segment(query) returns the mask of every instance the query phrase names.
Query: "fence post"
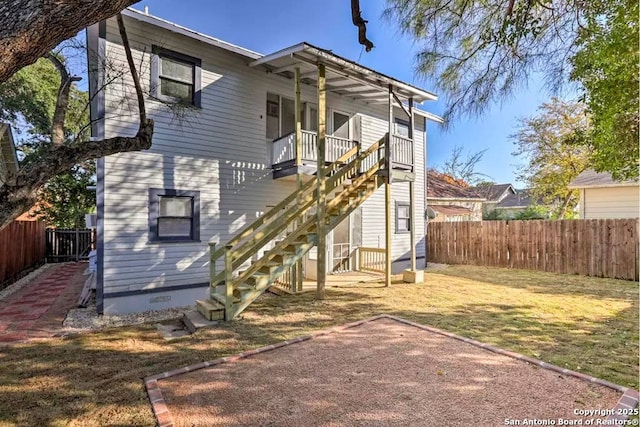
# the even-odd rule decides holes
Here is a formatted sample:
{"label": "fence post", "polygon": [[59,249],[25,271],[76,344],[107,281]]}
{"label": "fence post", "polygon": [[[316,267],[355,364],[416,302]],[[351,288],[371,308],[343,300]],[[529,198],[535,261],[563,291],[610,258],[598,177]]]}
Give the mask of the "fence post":
{"label": "fence post", "polygon": [[79,248],[80,244],[79,239],[79,230],[76,226],[75,233],[75,261],[78,262],[79,262]]}

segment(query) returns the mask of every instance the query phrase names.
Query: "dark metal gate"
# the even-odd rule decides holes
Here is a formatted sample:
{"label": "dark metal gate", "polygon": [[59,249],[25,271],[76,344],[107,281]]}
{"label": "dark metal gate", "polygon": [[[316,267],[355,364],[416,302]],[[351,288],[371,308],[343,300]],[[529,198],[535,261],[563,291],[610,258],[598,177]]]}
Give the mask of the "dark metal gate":
{"label": "dark metal gate", "polygon": [[92,248],[92,240],[93,230],[89,229],[46,229],[46,261],[50,263],[85,260],[87,259]]}

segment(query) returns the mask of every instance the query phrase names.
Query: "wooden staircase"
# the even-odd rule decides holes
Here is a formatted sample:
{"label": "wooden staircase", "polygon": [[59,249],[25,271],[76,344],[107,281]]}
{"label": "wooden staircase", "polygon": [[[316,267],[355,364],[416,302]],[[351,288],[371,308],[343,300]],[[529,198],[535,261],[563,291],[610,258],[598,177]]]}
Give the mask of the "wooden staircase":
{"label": "wooden staircase", "polygon": [[[197,301],[197,310],[209,320],[223,319],[229,321],[237,316],[299,261],[317,244],[317,218],[313,210],[317,206],[318,192],[316,179],[312,179],[290,195],[254,222],[239,232],[223,247],[216,248],[216,244],[210,244],[210,299]],[[326,178],[324,192],[327,196],[325,224],[327,232],[333,229],[382,185],[385,164],[384,153],[385,137],[361,153],[358,147],[354,147],[325,169]],[[224,268],[217,272],[217,262],[224,259]]]}

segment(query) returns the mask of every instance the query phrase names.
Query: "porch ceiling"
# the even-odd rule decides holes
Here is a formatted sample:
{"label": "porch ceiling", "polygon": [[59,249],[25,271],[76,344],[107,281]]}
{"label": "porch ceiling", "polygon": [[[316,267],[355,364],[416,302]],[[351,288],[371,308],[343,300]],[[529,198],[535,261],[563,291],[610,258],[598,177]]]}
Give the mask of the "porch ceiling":
{"label": "porch ceiling", "polygon": [[316,68],[319,63],[325,64],[327,90],[340,95],[370,103],[388,103],[388,85],[392,86],[395,93],[401,101],[405,102],[412,98],[417,103],[437,99],[436,95],[432,93],[395,79],[334,54],[330,51],[319,48],[306,43],[301,43],[253,61],[248,65],[252,67],[263,66],[268,72],[284,76],[288,78],[293,78],[295,66],[301,67],[301,82],[317,86],[317,75]]}

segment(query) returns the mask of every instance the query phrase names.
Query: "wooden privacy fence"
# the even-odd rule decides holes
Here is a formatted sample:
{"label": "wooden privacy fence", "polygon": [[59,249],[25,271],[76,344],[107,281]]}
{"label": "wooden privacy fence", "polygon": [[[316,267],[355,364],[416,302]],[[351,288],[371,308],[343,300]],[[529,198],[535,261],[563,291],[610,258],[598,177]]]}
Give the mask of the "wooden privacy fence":
{"label": "wooden privacy fence", "polygon": [[2,289],[25,274],[33,268],[45,262],[46,251],[45,240],[45,233],[46,223],[37,221],[15,221],[2,230],[0,230],[0,289]]}
{"label": "wooden privacy fence", "polygon": [[474,221],[429,223],[427,233],[428,262],[452,264],[464,264],[516,268],[561,273],[634,280],[638,280],[638,219],[597,219],[591,220]]}
{"label": "wooden privacy fence", "polygon": [[57,262],[76,261],[87,259],[92,246],[92,229],[46,229],[46,256],[47,262],[53,263]]}

